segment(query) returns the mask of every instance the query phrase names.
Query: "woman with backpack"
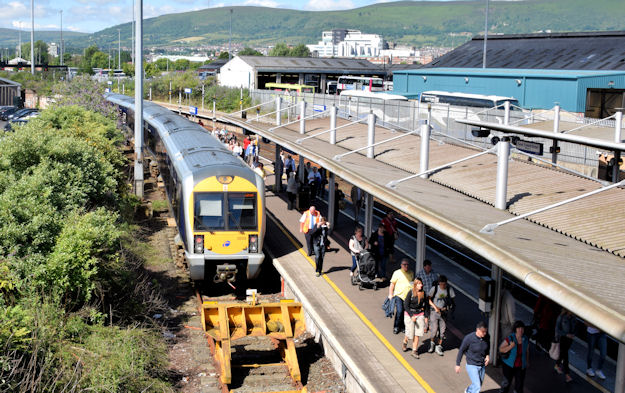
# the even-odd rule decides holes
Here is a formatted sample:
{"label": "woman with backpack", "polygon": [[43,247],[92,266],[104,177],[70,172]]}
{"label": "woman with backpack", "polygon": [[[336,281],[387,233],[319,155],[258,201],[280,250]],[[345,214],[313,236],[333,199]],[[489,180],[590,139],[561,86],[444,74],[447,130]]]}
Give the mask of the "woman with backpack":
{"label": "woman with backpack", "polygon": [[513,324],[512,331],[499,346],[499,350],[503,365],[504,380],[500,392],[505,393],[509,391],[514,378],[514,391],[519,392],[523,392],[524,381],[526,370],[529,365],[529,341],[527,337],[524,333],[525,326],[522,321],[517,321]]}
{"label": "woman with backpack", "polygon": [[414,279],[412,290],[409,292],[404,300],[404,316],[405,334],[402,346],[404,352],[408,351],[408,342],[412,338],[412,351],[411,356],[419,360],[418,348],[419,344],[419,338],[423,336],[427,331],[429,311],[429,304],[427,296],[424,291],[423,286],[423,281],[418,277]]}

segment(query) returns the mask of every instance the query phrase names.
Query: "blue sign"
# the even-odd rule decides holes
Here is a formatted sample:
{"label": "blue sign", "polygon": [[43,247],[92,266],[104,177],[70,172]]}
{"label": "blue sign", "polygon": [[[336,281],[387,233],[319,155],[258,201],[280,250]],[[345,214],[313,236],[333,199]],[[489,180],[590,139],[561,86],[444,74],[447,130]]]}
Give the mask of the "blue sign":
{"label": "blue sign", "polygon": [[227,247],[231,244],[230,241],[225,241],[227,242],[223,243],[222,247]]}
{"label": "blue sign", "polygon": [[189,109],[189,113],[195,115],[199,114],[198,113],[198,108],[193,106],[190,106]]}
{"label": "blue sign", "polygon": [[185,94],[191,94],[192,90],[191,88],[185,88],[184,90]]}
{"label": "blue sign", "polygon": [[325,105],[321,105],[315,104],[317,105],[313,105],[313,111],[316,112],[323,112],[327,109]]}

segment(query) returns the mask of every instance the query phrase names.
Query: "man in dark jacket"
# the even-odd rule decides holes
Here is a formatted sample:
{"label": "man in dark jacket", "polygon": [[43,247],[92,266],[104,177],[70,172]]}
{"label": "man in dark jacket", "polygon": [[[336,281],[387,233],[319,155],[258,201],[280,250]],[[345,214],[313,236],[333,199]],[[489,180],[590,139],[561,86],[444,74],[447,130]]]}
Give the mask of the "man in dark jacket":
{"label": "man in dark jacket", "polygon": [[470,379],[471,383],[464,392],[469,393],[479,393],[481,388],[485,373],[485,368],[489,363],[489,353],[490,347],[486,324],[482,320],[477,324],[475,333],[468,333],[462,341],[457,356],[455,368],[456,373],[460,373],[460,365],[463,355],[466,355],[466,369]]}
{"label": "man in dark jacket", "polygon": [[328,240],[329,223],[327,223],[325,217],[321,217],[316,226],[312,231],[312,242],[314,250],[316,266],[316,276],[319,277],[323,272],[323,262],[326,250],[329,243]]}
{"label": "man in dark jacket", "polygon": [[385,230],[383,225],[379,225],[378,229],[372,233],[369,239],[370,251],[376,261],[376,275],[381,278],[386,279],[386,266],[389,253],[389,249],[388,248],[391,243],[391,240]]}

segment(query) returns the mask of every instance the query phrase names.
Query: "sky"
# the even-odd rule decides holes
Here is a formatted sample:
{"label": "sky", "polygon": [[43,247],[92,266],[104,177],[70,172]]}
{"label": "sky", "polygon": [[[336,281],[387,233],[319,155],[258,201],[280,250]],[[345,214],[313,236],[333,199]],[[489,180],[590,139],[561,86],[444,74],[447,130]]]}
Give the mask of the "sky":
{"label": "sky", "polygon": [[[34,0],[36,30],[59,30],[61,21],[61,10],[63,21],[63,30],[77,31],[91,33],[119,24],[131,21],[133,13],[132,8],[133,0]],[[391,0],[240,0],[143,0],[144,18],[154,17],[159,15],[205,9],[209,7],[247,6],[261,6],[315,11],[349,9],[384,2]],[[31,0],[0,0],[0,27],[30,30],[31,24]]]}

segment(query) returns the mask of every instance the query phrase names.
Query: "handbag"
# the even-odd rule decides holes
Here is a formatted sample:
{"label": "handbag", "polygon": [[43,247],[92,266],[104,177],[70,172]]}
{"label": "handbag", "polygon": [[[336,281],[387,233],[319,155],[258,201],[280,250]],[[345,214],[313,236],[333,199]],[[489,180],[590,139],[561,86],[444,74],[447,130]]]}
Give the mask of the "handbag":
{"label": "handbag", "polygon": [[549,350],[549,356],[554,360],[558,360],[560,356],[560,343],[556,341],[555,341],[551,343],[551,346]]}

